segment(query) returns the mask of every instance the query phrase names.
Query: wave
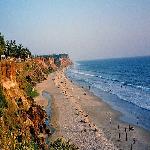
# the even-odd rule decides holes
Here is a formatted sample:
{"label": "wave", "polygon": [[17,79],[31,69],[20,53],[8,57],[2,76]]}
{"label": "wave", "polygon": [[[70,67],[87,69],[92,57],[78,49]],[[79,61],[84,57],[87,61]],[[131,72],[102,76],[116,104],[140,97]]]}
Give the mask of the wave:
{"label": "wave", "polygon": [[150,107],[147,102],[142,103],[144,102],[140,101],[139,101],[136,99],[132,100],[132,101],[126,98],[121,95],[115,94],[119,99],[126,101],[126,102],[131,103],[141,108],[148,110],[150,110]]}
{"label": "wave", "polygon": [[[103,82],[107,80],[106,79],[104,80],[102,79],[101,81],[96,79],[97,83],[91,78],[87,78],[86,76],[91,76],[91,74],[83,73],[85,72],[80,72],[76,70],[72,71],[75,72],[80,75],[80,74],[85,76],[75,76],[72,78],[76,79],[77,82],[81,84],[84,82],[85,86],[87,85],[88,86],[90,85],[95,88],[99,89],[108,93],[116,96],[120,99],[126,101],[130,103],[132,103],[137,106],[145,109],[150,110],[150,107],[148,98],[149,96],[145,94],[145,91],[139,91],[139,89],[144,89],[146,88],[145,87],[138,85],[136,86],[130,83],[126,82],[118,82],[118,79],[117,82],[115,79],[115,83],[116,82],[118,83],[116,84],[113,82]],[[100,77],[100,76],[97,78],[103,78],[102,76]],[[145,89],[149,90],[149,88],[147,88]],[[140,96],[142,93],[142,97]],[[120,86],[123,85],[125,86]],[[94,74],[93,76],[95,76]],[[112,80],[114,81],[114,79]]]}
{"label": "wave", "polygon": [[82,71],[73,70],[72,72],[76,74],[78,74],[88,76],[94,77],[95,75],[87,73],[81,72]]}
{"label": "wave", "polygon": [[127,86],[131,87],[145,91],[148,91],[146,92],[150,91],[150,88],[148,87],[147,87],[140,85],[135,85],[129,82],[125,81],[120,81],[116,79],[112,79],[110,80],[115,81],[121,84],[121,86]]}
{"label": "wave", "polygon": [[145,87],[140,85],[137,85],[136,88],[141,89],[148,92],[149,90],[150,92],[150,88],[149,87]]}
{"label": "wave", "polygon": [[148,92],[150,91],[150,88],[148,87],[147,87],[140,85],[136,85],[126,82],[122,82],[121,81],[122,85],[127,86],[133,87],[133,88],[137,89]]}
{"label": "wave", "polygon": [[[116,96],[120,99],[133,104],[141,108],[148,110],[150,110],[150,105],[148,104],[148,100],[149,101],[147,97],[146,97],[142,99],[146,100],[144,101],[140,98],[139,98],[137,93],[135,92],[137,91],[132,91],[132,93],[135,93],[131,96],[130,94],[131,97],[128,96],[128,92],[129,92],[126,88],[126,93],[124,90],[123,94],[124,92],[124,95],[122,94],[118,91],[119,89],[118,90],[116,86],[114,91],[114,89],[110,89],[109,87],[100,86],[99,84],[93,84],[93,88],[94,87],[108,93]],[[144,97],[144,95],[142,96]]]}
{"label": "wave", "polygon": [[75,67],[76,66],[80,66],[81,64],[77,62],[74,62]]}
{"label": "wave", "polygon": [[144,91],[149,92],[150,90],[150,88],[148,87],[147,87],[140,85],[135,85],[129,82],[125,81],[121,81],[115,78],[108,78],[101,75],[96,75],[88,73],[87,73],[80,71],[76,70],[72,70],[73,73],[86,76],[95,77],[99,78],[100,79],[104,80],[105,84],[107,80],[107,82],[108,84],[108,81],[112,81],[114,83],[115,82],[119,83],[121,87],[124,86],[126,86],[138,89]]}
{"label": "wave", "polygon": [[[139,114],[144,111],[142,110],[144,109],[150,111],[150,95],[149,76],[146,75],[149,73],[149,69],[147,66],[147,62],[144,61],[142,67],[141,66],[141,61],[139,64],[139,61],[135,62],[136,61],[131,61],[132,65],[128,65],[128,60],[126,61],[122,60],[117,61],[113,60],[111,63],[106,61],[104,63],[103,61],[97,62],[98,61],[83,63],[82,65],[82,61],[77,67],[71,68],[70,74],[73,80],[74,78],[82,87],[82,85],[86,87],[87,86],[91,85],[91,89],[96,95],[101,97],[109,103],[110,101],[110,104],[118,109],[119,108],[130,113],[130,109],[131,109],[131,113],[134,112]],[[142,115],[145,118],[149,121],[146,117],[147,117],[146,113]],[[132,106],[135,108],[136,107],[137,112],[133,109],[132,111]],[[130,105],[130,103],[133,104],[133,105]],[[141,110],[141,112],[137,111]]]}

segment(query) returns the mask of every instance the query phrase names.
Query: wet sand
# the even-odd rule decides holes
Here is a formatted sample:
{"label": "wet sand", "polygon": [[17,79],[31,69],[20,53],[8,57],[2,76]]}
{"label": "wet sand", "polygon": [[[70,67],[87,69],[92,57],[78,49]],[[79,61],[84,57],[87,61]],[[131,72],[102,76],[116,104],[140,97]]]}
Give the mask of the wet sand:
{"label": "wet sand", "polygon": [[80,149],[89,150],[95,149],[99,150],[110,149],[115,150],[113,149],[132,150],[130,149],[137,150],[146,150],[150,149],[150,133],[140,128],[132,125],[129,131],[129,125],[120,121],[118,119],[121,114],[114,110],[100,99],[88,91],[74,84],[69,80],[68,80],[64,74],[64,70],[60,70],[50,75],[47,80],[43,81],[42,83],[38,84],[36,88],[40,94],[36,99],[37,102],[44,107],[47,105],[46,100],[43,98],[41,93],[43,90],[49,93],[53,97],[52,104],[52,117],[51,122],[53,126],[56,130],[52,136],[52,140],[53,140],[59,137],[63,137],[66,139],[70,139],[72,143],[76,144]]}

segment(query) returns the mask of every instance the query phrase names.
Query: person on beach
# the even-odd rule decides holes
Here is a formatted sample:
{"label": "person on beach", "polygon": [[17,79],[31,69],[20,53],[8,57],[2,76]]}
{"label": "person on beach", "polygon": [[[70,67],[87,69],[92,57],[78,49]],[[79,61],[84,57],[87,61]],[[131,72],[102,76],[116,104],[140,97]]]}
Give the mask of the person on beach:
{"label": "person on beach", "polygon": [[110,125],[111,123],[111,116],[110,118]]}
{"label": "person on beach", "polygon": [[91,88],[91,86],[89,86],[89,91]]}

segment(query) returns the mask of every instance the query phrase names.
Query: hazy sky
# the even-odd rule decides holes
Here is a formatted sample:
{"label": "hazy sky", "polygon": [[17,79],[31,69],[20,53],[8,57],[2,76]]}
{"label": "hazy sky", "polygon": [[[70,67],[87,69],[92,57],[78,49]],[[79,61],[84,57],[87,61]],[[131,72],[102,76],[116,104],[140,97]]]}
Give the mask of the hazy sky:
{"label": "hazy sky", "polygon": [[35,54],[43,54],[67,52],[74,59],[88,59],[116,57],[120,57],[146,55],[150,55],[150,0],[0,0],[0,30],[8,40],[13,39],[27,47]]}

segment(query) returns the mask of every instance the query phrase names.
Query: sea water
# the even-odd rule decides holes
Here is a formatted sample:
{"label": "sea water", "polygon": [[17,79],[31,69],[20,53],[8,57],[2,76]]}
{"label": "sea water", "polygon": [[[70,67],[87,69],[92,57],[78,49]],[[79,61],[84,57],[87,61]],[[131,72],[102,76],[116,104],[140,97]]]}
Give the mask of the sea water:
{"label": "sea water", "polygon": [[109,59],[85,61],[79,61],[74,63],[74,65],[69,68],[66,73],[68,77],[76,83],[86,88],[91,87],[90,90],[97,96],[103,99],[107,103],[111,105],[114,109],[119,110],[123,115],[119,118],[123,121],[137,125],[149,130],[150,130],[150,57],[136,57],[134,58],[125,58]]}

